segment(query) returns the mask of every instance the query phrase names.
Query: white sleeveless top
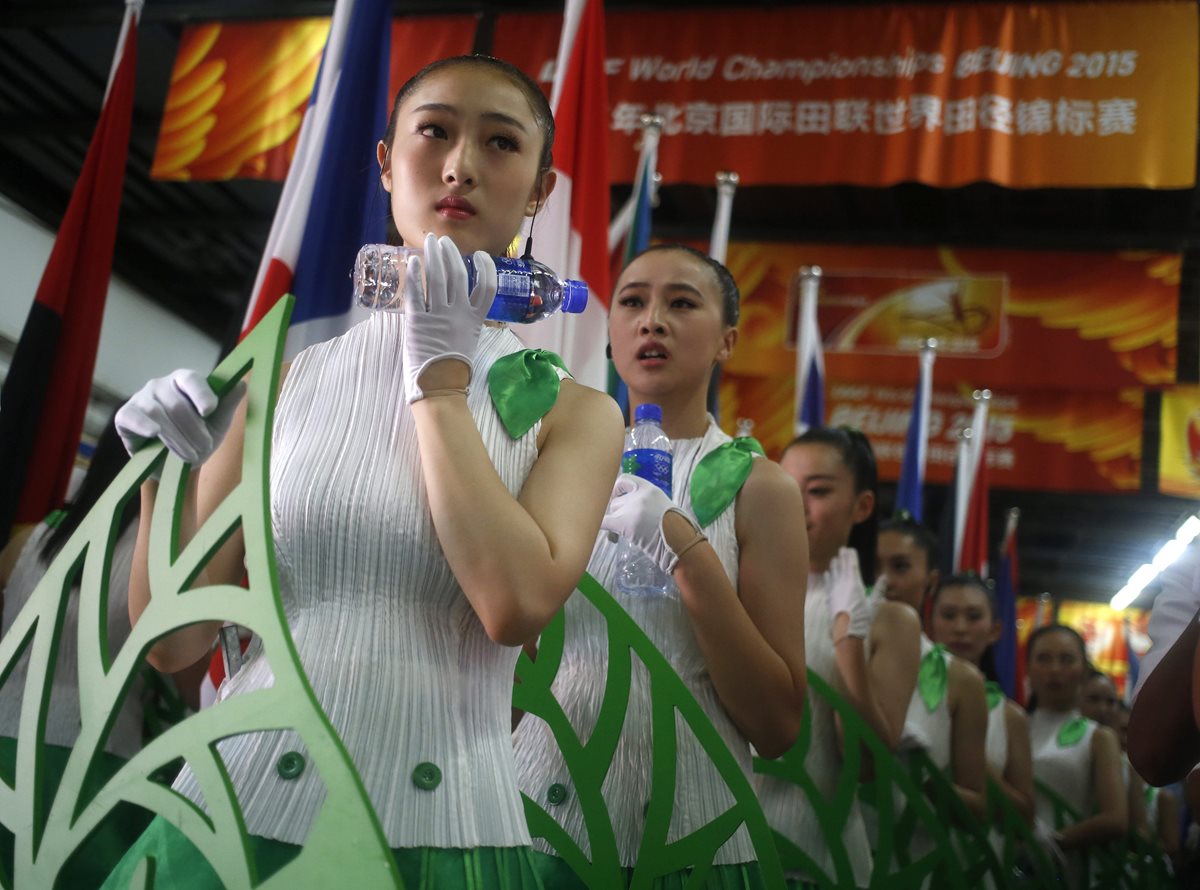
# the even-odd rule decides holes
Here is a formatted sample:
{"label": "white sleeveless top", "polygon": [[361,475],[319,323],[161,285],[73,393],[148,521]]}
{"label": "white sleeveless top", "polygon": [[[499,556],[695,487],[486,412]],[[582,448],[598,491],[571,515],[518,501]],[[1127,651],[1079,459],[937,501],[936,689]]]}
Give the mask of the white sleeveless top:
{"label": "white sleeveless top", "polygon": [[[79,593],[73,589],[68,598],[46,722],[45,742],[66,748],[75,745],[80,729],[80,698],[78,674]],[[116,541],[110,570],[107,609],[110,653],[118,653],[131,632],[128,610],[128,585],[138,523],[134,520]],[[48,566],[39,559],[40,551],[52,528],[42,522],[32,532],[21,552],[4,589],[2,634],[7,632],[43,577]],[[105,745],[106,752],[128,759],[142,748],[142,680],[137,676],[126,696]],[[8,679],[0,688],[0,735],[16,738],[18,731],[29,658],[28,649],[17,663]]]}
{"label": "white sleeveless top", "polygon": [[[1078,709],[1067,712],[1050,712],[1038,708],[1030,716],[1031,753],[1035,778],[1049,787],[1076,811],[1083,818],[1088,818],[1095,806],[1092,784],[1093,773],[1092,740],[1097,725],[1089,719],[1083,735],[1077,743],[1064,747],[1059,744],[1058,736],[1064,726],[1080,716]],[[1041,795],[1037,795],[1037,818],[1055,829],[1052,805]]]}
{"label": "white sleeveless top", "polygon": [[[754,784],[769,825],[804,850],[827,875],[834,876],[834,867],[814,809],[799,786],[780,778],[755,773]],[[811,778],[818,792],[827,800],[833,800],[842,766],[842,756],[832,706],[809,689],[805,705],[811,720],[811,743],[805,762],[805,771]],[[826,575],[809,574],[805,605],[805,650],[808,669],[836,687],[837,670],[832,639],[832,621]],[[842,838],[853,869],[855,884],[862,887],[867,885],[872,869],[872,853],[857,798],[852,804]],[[788,876],[803,878],[803,873],[797,872]]]}
{"label": "white sleeveless top", "polygon": [[[281,595],[293,638],[315,694],[355,762],[391,847],[527,846],[529,838],[512,767],[510,736],[511,687],[519,650],[491,642],[446,562],[432,522],[402,370],[403,316],[379,311],[338,338],[308,348],[292,363],[277,408],[270,473],[272,520]],[[276,766],[284,752],[307,753],[297,734],[292,732],[246,733],[219,744],[251,834],[301,844],[325,795],[321,777],[310,767],[295,778],[282,778]],[[509,492],[517,496],[537,458],[538,423],[519,440],[509,438],[490,399],[486,376],[494,361],[523,347],[509,330],[484,327],[475,355],[468,405],[496,471]],[[273,677],[256,639],[240,672],[222,686],[221,699],[270,686]],[[198,803],[202,795],[186,767],[174,787]],[[419,781],[415,767],[431,763],[440,770],[440,782]]]}
{"label": "white sleeveless top", "polygon": [[985,742],[985,755],[987,766],[998,776],[1003,776],[1005,772],[1009,753],[1008,746],[1008,732],[1006,720],[1007,697],[1001,697],[999,701],[988,710],[988,718]]}
{"label": "white sleeveless top", "polygon": [[[679,674],[747,775],[751,769],[751,749],[720,703],[677,587],[672,583],[663,597],[630,596],[617,590],[615,582],[620,547],[600,531],[587,570],[620,603]],[[636,864],[651,786],[652,744],[649,674],[634,656],[629,703],[615,755],[602,787],[623,866]],[[561,663],[552,690],[583,744],[587,742],[595,726],[605,686],[608,663],[607,624],[578,591],[566,603],[566,636]],[[591,850],[578,797],[558,746],[544,721],[526,713],[513,735],[519,788],[550,813],[589,857]],[[734,798],[690,730],[677,713],[677,772],[674,808],[667,840],[673,842],[720,816],[734,804]],[[711,420],[703,437],[672,441],[672,500],[694,519],[690,487],[693,472],[704,456],[731,439]],[[703,530],[736,590],[739,558],[735,524],[736,500]],[[744,825],[719,849],[714,863],[730,864],[757,860]],[[554,849],[539,838],[534,847],[550,854]]]}
{"label": "white sleeveless top", "polygon": [[[902,753],[917,750],[924,750],[938,769],[944,771],[950,769],[952,750],[952,717],[949,707],[949,690],[931,712],[920,694],[919,688],[915,688],[907,710],[898,752]],[[922,660],[935,650],[932,641],[922,632],[920,642]],[[952,656],[946,651],[941,654],[948,673]]]}

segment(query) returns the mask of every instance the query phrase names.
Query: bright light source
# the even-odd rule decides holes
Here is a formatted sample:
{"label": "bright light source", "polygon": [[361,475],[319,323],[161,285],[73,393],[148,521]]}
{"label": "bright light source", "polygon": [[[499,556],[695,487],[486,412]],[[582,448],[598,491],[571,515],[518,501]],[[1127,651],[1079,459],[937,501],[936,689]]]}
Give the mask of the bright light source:
{"label": "bright light source", "polygon": [[1200,517],[1193,515],[1188,518],[1179,529],[1174,540],[1178,541],[1185,546],[1188,544],[1200,534]]}
{"label": "bright light source", "polygon": [[1159,574],[1178,559],[1190,543],[1200,535],[1200,517],[1194,514],[1186,519],[1177,531],[1173,539],[1163,545],[1150,563],[1144,564],[1135,571],[1127,583],[1112,598],[1110,602],[1111,608],[1121,610],[1129,606]]}

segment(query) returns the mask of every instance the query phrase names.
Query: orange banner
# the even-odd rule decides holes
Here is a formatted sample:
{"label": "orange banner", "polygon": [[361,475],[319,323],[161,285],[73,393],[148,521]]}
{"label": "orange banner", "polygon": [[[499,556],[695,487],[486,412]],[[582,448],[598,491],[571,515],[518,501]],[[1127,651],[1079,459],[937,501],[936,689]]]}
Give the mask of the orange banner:
{"label": "orange banner", "polygon": [[[273,22],[225,24],[217,22],[185,27],[175,62],[151,174],[153,178],[180,180],[221,180],[235,178],[282,179],[286,176],[329,32],[330,18],[315,18]],[[425,65],[441,57],[469,52],[475,33],[475,16],[461,15],[424,18],[405,18],[393,22],[390,80],[393,94],[401,83]]]}
{"label": "orange banner", "polygon": [[[721,378],[722,427],[733,430],[738,416],[755,420],[755,434],[773,456],[793,437],[795,358],[788,300],[795,272],[802,265],[820,265],[825,272],[818,312],[825,343],[827,422],[854,425],[869,435],[879,454],[882,479],[896,480],[917,374],[916,347],[924,337],[962,336],[958,354],[939,355],[934,368],[935,392],[927,477],[932,484],[949,482],[956,430],[968,424],[970,391],[987,387],[995,392],[989,434],[993,486],[1042,490],[1125,491],[1140,487],[1143,387],[1173,381],[1180,257],[1166,254],[1106,255],[1003,251],[732,243],[727,262],[744,294],[739,343]],[[954,280],[960,317],[987,309],[988,325],[970,327],[975,339],[963,334],[946,290],[929,287]],[[914,280],[925,295],[947,303],[930,318],[929,305],[911,302]],[[921,313],[880,312],[895,305],[922,308]],[[883,283],[868,292],[862,283]],[[838,270],[854,270],[842,279]]]}
{"label": "orange banner", "polygon": [[1160,493],[1187,497],[1200,498],[1200,387],[1180,387],[1163,392],[1160,421],[1159,488]]}
{"label": "orange banner", "polygon": [[[715,170],[736,170],[743,184],[847,184],[881,187],[911,180],[947,188],[983,180],[1014,187],[1116,187],[1189,188],[1194,184],[1197,128],[1197,8],[1192,2],[992,4],[612,11],[608,14],[607,57],[611,111],[610,165],[614,182],[632,182],[637,154],[634,146],[640,114],[655,111],[665,119],[657,161],[665,183],[712,184]],[[558,14],[516,13],[497,19],[495,51],[550,86],[561,22]]]}

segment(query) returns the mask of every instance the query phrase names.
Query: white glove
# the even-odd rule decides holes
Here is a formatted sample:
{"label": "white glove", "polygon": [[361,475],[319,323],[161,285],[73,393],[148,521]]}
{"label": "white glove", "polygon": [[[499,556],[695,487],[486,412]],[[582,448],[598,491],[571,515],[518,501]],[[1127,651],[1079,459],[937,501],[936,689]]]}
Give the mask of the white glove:
{"label": "white glove", "polygon": [[871,624],[870,610],[867,603],[865,591],[860,572],[857,552],[850,548],[843,547],[833,559],[826,575],[829,590],[830,608],[833,617],[843,613],[850,617],[848,635],[864,639],[868,636]]}
{"label": "white glove", "polygon": [[473,255],[476,274],[476,285],[468,292],[468,272],[458,249],[449,237],[428,234],[424,246],[424,259],[415,255],[409,259],[403,293],[405,324],[403,367],[409,404],[426,396],[418,381],[427,367],[438,360],[452,359],[463,361],[470,369],[482,325],[494,299],[497,288],[497,275],[494,262],[486,252],[480,251]]}
{"label": "white glove", "polygon": [[204,376],[194,370],[179,369],[166,376],[150,380],[119,409],[115,416],[115,427],[127,451],[132,455],[148,440],[158,438],[171,453],[190,464],[199,465],[208,459],[221,443],[231,424],[234,412],[246,390],[246,383],[242,380],[220,401]]}
{"label": "white glove", "polygon": [[601,524],[603,529],[628,540],[648,555],[664,573],[670,575],[676,567],[679,558],[666,542],[662,529],[663,520],[668,512],[677,512],[700,534],[700,528],[653,483],[632,474],[621,474],[616,480],[609,504]]}

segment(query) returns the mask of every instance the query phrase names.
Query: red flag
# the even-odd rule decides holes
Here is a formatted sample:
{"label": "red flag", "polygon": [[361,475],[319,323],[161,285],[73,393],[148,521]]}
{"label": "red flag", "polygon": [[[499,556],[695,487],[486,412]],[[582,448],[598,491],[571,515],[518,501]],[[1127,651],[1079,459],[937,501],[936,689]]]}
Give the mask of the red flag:
{"label": "red flag", "polygon": [[90,393],[102,319],[109,284],[127,155],[134,98],[137,36],[135,5],[129,4],[116,50],[115,69],[93,138],[17,347],[0,398],[0,527],[0,540],[6,540],[14,523],[35,523],[63,504],[77,452]]}
{"label": "red flag", "polygon": [[534,255],[564,277],[582,278],[588,284],[590,295],[587,310],[581,315],[557,315],[519,332],[527,344],[558,351],[577,380],[604,391],[607,386],[607,366],[604,351],[607,335],[607,307],[610,295],[608,237],[610,207],[607,151],[609,111],[605,62],[605,26],[602,0],[567,0],[552,97],[556,128],[553,165],[558,177],[556,189],[538,215],[534,237]]}
{"label": "red flag", "polygon": [[986,453],[986,441],[981,441],[976,465],[975,476],[972,484],[968,509],[966,517],[958,569],[976,573],[982,578],[988,578],[988,519],[989,489]]}

